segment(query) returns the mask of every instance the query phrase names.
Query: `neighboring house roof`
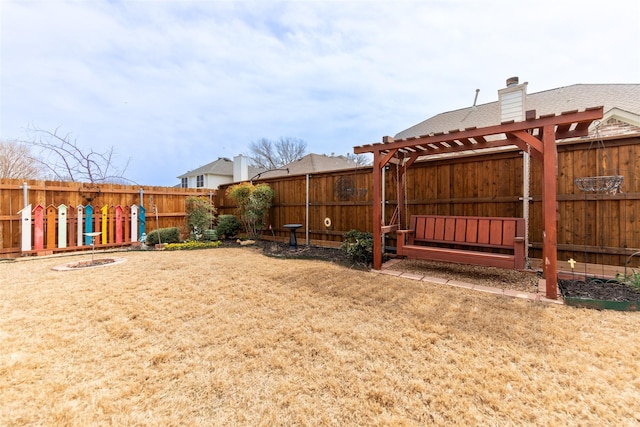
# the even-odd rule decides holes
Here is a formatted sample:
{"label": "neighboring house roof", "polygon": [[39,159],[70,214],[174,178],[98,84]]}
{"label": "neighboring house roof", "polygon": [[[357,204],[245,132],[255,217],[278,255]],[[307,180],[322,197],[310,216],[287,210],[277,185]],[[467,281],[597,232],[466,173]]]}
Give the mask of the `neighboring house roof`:
{"label": "neighboring house roof", "polygon": [[[603,123],[612,118],[628,123],[636,127],[640,126],[640,84],[578,84],[525,95],[525,110],[536,110],[537,117],[548,114],[557,114],[568,111],[577,110],[582,111],[587,108],[600,106],[604,107]],[[446,132],[474,127],[480,128],[500,124],[500,112],[499,101],[489,103],[439,114],[398,133],[394,136],[395,140],[428,135],[440,132]],[[637,127],[634,132],[638,131]]]}
{"label": "neighboring house roof", "polygon": [[[212,162],[193,170],[179,176],[176,178],[180,179],[192,176],[203,175],[211,175],[228,176],[233,177],[233,160],[221,157]],[[261,172],[263,170],[250,166],[248,167],[249,177],[253,176]]]}
{"label": "neighboring house roof", "polygon": [[278,170],[268,171],[261,174],[260,178],[271,178],[279,176],[307,174],[330,171],[345,169],[353,169],[358,165],[354,162],[341,155],[337,156],[330,156],[311,153],[294,162],[289,163]]}

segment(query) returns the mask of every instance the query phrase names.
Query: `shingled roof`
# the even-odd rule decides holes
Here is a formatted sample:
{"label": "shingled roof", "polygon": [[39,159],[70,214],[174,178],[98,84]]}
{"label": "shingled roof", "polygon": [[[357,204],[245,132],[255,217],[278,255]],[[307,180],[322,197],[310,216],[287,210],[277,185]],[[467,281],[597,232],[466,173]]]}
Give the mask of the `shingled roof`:
{"label": "shingled roof", "polygon": [[[604,113],[603,122],[614,116],[621,118],[625,121],[636,126],[640,126],[640,84],[578,84],[540,92],[527,94],[526,99],[525,110],[535,110],[538,116],[576,110],[581,111],[594,106],[604,106]],[[438,114],[394,135],[395,140],[428,135],[434,133],[465,129],[473,127],[480,128],[500,124],[500,110],[499,101],[489,103]]]}
{"label": "shingled roof", "polygon": [[261,174],[260,178],[271,178],[279,176],[307,174],[330,171],[345,169],[352,169],[357,166],[355,162],[346,158],[345,156],[328,156],[324,154],[317,154],[311,153],[296,161],[290,163],[277,170],[265,172]]}

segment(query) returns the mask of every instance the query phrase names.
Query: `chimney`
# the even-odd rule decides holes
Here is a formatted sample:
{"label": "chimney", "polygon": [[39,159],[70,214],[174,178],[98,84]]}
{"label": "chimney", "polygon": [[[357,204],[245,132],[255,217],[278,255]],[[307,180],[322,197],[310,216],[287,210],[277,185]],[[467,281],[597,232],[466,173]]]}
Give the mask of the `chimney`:
{"label": "chimney", "polygon": [[517,86],[519,83],[519,77],[515,76],[513,77],[511,77],[506,80],[506,87],[510,87]]}
{"label": "chimney", "polygon": [[241,154],[234,157],[233,160],[233,182],[238,182],[250,180],[249,178],[247,158]]}
{"label": "chimney", "polygon": [[528,83],[526,82],[519,84],[519,77],[511,77],[506,80],[506,88],[502,89],[498,91],[500,112],[500,122],[516,121],[516,122],[525,120],[526,103],[526,91]]}

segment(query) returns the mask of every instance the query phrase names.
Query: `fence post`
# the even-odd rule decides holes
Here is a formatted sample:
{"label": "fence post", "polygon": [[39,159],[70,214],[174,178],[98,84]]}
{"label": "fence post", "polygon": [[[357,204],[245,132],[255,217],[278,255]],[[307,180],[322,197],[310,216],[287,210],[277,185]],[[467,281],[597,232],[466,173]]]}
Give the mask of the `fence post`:
{"label": "fence post", "polygon": [[115,211],[115,206],[109,206],[108,209],[108,243],[111,244],[115,243],[116,233],[115,228],[116,224]]}
{"label": "fence post", "polygon": [[38,250],[39,248],[40,250],[44,249],[44,209],[42,205],[37,205],[34,209],[34,249]]}
{"label": "fence post", "polygon": [[[93,215],[94,221],[93,232],[101,232],[101,216],[98,210],[96,208],[95,215]],[[95,242],[95,237],[93,237],[89,240],[91,240],[91,245],[95,245],[96,241]],[[102,244],[101,240],[100,240],[96,243],[101,244]]]}
{"label": "fence post", "polygon": [[123,242],[131,242],[131,207],[129,206],[125,206],[123,210],[123,217],[124,229]]}
{"label": "fence post", "polygon": [[310,244],[309,235],[309,231],[310,225],[309,227],[310,213],[310,196],[309,192],[310,186],[310,176],[308,173],[306,176],[306,192],[305,227],[305,242],[308,247]]}
{"label": "fence post", "polygon": [[67,244],[73,246],[77,245],[77,235],[76,237],[77,229],[77,214],[76,209],[69,205],[67,211]]}
{"label": "fence post", "polygon": [[131,207],[131,242],[137,242],[138,240],[138,206],[134,203]]}
{"label": "fence post", "polygon": [[93,231],[93,209],[92,205],[87,205],[85,208],[85,224],[84,231],[85,235],[84,244],[87,246],[92,245],[92,237],[87,234],[94,232]]}
{"label": "fence post", "polygon": [[58,248],[67,248],[67,205],[62,204],[57,207],[58,215]]}
{"label": "fence post", "polygon": [[101,242],[103,245],[107,244],[108,240],[107,232],[108,226],[108,205],[104,205],[101,209]]}
{"label": "fence post", "polygon": [[118,204],[115,208],[115,243],[123,243],[123,208]]}
{"label": "fence post", "polygon": [[83,224],[84,210],[84,206],[82,205],[78,205],[77,208],[77,246],[82,246],[83,244]]}
{"label": "fence post", "polygon": [[139,235],[141,236],[146,233],[146,210],[142,204],[139,208],[139,218],[138,216],[139,222]]}
{"label": "fence post", "polygon": [[46,248],[51,249],[55,248],[56,232],[56,213],[57,209],[53,205],[49,205],[46,210]]}
{"label": "fence post", "polygon": [[28,204],[28,188],[29,188],[26,182],[23,182],[23,187],[22,185],[23,191],[23,198],[24,206],[26,207]]}
{"label": "fence post", "polygon": [[30,251],[32,248],[31,244],[32,232],[32,211],[31,204],[27,204],[23,209],[17,212],[21,214],[21,251],[23,252]]}

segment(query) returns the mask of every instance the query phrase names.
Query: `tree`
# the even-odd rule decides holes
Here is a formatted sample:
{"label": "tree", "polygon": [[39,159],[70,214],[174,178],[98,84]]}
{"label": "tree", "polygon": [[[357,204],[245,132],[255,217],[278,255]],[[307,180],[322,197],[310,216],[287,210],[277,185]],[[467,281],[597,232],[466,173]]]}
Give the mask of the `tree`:
{"label": "tree", "polygon": [[259,140],[251,143],[249,147],[251,152],[248,155],[252,166],[260,169],[271,170],[279,168],[294,161],[301,159],[306,154],[307,144],[304,140],[298,138],[288,137],[280,137],[276,142],[265,138]]}
{"label": "tree", "polygon": [[31,127],[30,131],[33,135],[32,139],[21,142],[39,150],[39,157],[33,159],[56,180],[77,182],[102,183],[115,183],[132,182],[124,177],[129,161],[122,168],[115,165],[115,152],[113,147],[101,152],[81,147],[75,139],[71,141],[70,134],[62,135],[58,133],[59,127],[54,132]]}
{"label": "tree", "polygon": [[15,141],[4,141],[0,140],[0,178],[17,179],[37,179],[42,177],[42,172],[38,162],[35,159],[28,146]]}
{"label": "tree", "polygon": [[246,182],[231,186],[227,190],[227,196],[233,200],[237,205],[237,209],[244,227],[250,238],[255,239],[260,238],[260,233],[264,226],[264,221],[270,207],[271,207],[274,196],[274,191],[266,184],[261,184],[255,185]]}
{"label": "tree", "polygon": [[369,156],[365,154],[360,154],[347,153],[346,158],[355,162],[357,166],[371,166],[373,163]]}
{"label": "tree", "polygon": [[203,231],[209,228],[216,212],[216,210],[212,202],[203,197],[189,196],[186,200],[187,221],[189,228],[195,235],[197,240],[201,239]]}

